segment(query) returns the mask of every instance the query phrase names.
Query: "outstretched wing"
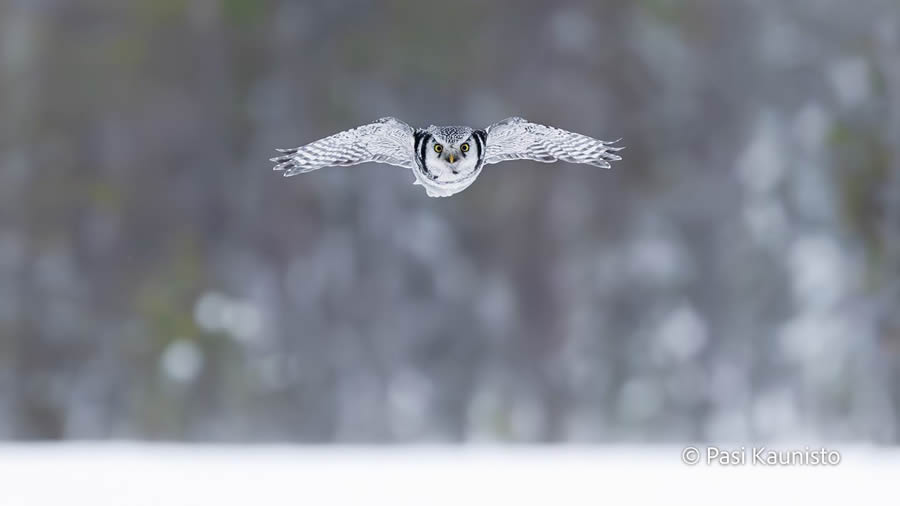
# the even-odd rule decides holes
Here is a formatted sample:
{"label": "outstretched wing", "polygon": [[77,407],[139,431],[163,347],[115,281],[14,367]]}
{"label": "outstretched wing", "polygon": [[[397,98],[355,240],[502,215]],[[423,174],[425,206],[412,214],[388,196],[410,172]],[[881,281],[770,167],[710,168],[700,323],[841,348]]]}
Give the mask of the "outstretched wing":
{"label": "outstretched wing", "polygon": [[394,118],[387,117],[380,119],[373,123],[364,125],[332,135],[300,147],[289,149],[277,149],[284,155],[269,160],[277,164],[273,170],[283,171],[285,177],[308,172],[330,166],[349,166],[369,162],[380,162],[410,168],[414,166],[414,130],[407,124]]}
{"label": "outstretched wing", "polygon": [[487,127],[485,164],[492,164],[515,159],[525,159],[548,163],[560,160],[572,163],[584,163],[605,168],[610,168],[609,161],[621,160],[620,156],[614,153],[624,148],[611,145],[618,141],[607,142],[557,128],[529,122],[519,117],[511,117]]}

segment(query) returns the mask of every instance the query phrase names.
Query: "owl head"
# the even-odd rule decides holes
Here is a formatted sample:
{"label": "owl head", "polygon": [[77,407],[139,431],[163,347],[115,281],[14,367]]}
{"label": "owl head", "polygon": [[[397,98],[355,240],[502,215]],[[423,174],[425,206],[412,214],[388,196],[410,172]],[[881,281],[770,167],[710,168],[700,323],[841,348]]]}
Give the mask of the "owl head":
{"label": "owl head", "polygon": [[484,150],[486,134],[483,130],[475,130],[469,127],[440,127],[432,126],[427,129],[417,131],[415,137],[416,158],[418,169],[416,176],[419,183],[423,185],[430,196],[449,196],[466,188],[474,181],[484,164]]}

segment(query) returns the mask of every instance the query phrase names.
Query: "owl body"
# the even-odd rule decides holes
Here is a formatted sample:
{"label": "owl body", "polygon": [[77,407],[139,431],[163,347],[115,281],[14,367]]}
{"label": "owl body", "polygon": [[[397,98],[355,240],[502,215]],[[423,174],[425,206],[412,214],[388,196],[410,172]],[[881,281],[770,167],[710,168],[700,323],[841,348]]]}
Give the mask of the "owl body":
{"label": "owl body", "polygon": [[565,161],[573,163],[583,163],[609,168],[609,161],[622,159],[614,153],[623,148],[590,137],[556,128],[529,122],[519,117],[509,118],[483,129],[475,129],[465,126],[432,126],[422,129],[414,129],[401,121],[390,117],[381,119],[373,123],[335,134],[298,148],[277,150],[284,154],[270,160],[277,163],[275,170],[284,171],[284,176],[291,176],[329,166],[346,166],[375,161],[410,168],[415,176],[414,184],[422,185],[430,197],[446,197],[461,192],[473,183],[485,165],[508,160],[525,159],[543,162]]}

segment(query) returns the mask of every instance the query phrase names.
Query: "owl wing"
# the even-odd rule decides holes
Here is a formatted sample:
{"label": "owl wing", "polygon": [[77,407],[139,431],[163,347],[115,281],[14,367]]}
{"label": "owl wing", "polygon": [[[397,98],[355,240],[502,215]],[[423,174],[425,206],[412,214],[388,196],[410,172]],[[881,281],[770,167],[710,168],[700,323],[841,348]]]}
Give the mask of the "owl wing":
{"label": "owl wing", "polygon": [[610,168],[609,161],[621,160],[620,156],[614,153],[624,148],[611,145],[618,141],[607,142],[557,128],[529,122],[521,117],[511,117],[490,126],[486,129],[487,134],[485,164],[493,164],[508,160],[525,159],[548,163],[560,160],[572,163],[584,163],[605,168]]}
{"label": "owl wing", "polygon": [[409,168],[414,166],[414,130],[407,124],[394,118],[386,117],[366,125],[340,132],[300,147],[288,149],[277,149],[284,155],[269,160],[277,164],[273,170],[282,171],[285,177],[312,171],[329,166],[349,166],[369,162],[379,162]]}

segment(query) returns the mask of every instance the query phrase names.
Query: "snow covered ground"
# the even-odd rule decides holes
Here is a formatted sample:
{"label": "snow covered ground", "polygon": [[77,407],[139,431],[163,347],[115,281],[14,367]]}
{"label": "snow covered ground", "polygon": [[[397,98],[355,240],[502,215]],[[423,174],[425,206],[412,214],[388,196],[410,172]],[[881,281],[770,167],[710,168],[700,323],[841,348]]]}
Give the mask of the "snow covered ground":
{"label": "snow covered ground", "polygon": [[840,447],[841,462],[834,466],[787,466],[698,464],[690,467],[681,461],[682,447],[417,447],[188,446],[117,443],[54,445],[0,445],[0,506],[263,505],[422,505],[717,504],[896,504],[896,481],[900,473],[900,450]]}

